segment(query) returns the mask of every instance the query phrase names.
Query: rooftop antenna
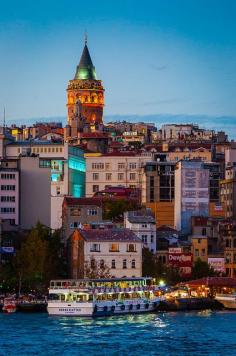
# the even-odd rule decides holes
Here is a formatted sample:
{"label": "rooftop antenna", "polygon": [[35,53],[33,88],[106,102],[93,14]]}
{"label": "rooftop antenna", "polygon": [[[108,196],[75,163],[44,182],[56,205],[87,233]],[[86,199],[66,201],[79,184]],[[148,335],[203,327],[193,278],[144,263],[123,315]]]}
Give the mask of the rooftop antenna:
{"label": "rooftop antenna", "polygon": [[5,133],[6,121],[5,123],[6,119],[5,111],[5,107],[4,105],[3,114],[3,134],[5,134]]}

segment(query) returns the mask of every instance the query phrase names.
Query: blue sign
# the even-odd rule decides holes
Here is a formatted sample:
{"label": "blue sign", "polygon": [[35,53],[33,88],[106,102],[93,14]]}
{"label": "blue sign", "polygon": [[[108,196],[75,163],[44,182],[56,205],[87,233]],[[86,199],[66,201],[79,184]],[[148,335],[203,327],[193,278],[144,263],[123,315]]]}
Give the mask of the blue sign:
{"label": "blue sign", "polygon": [[1,253],[6,253],[11,254],[15,252],[15,251],[14,247],[1,247]]}

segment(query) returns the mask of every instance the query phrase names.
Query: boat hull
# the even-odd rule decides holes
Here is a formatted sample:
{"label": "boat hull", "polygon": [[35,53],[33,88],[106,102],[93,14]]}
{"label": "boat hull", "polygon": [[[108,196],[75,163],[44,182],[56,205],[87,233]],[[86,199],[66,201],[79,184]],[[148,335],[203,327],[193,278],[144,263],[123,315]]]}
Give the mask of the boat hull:
{"label": "boat hull", "polygon": [[222,295],[217,295],[215,299],[222,304],[225,308],[230,309],[236,309],[236,296],[223,295],[221,296]]}
{"label": "boat hull", "polygon": [[97,302],[89,303],[54,303],[56,302],[50,303],[49,301],[47,309],[49,315],[66,316],[92,317],[97,317],[117,315],[130,314],[135,314],[153,312],[156,310],[160,302],[160,301],[156,299],[152,301],[141,301],[118,303],[120,302],[95,303]]}

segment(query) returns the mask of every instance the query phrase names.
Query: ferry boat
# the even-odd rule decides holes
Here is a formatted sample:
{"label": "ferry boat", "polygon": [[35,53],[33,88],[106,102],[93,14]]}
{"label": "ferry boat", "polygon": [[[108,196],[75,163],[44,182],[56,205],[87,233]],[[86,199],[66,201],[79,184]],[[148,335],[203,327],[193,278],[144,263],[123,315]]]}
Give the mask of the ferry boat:
{"label": "ferry boat", "polygon": [[216,294],[216,295],[215,299],[221,303],[225,308],[230,309],[236,309],[236,291],[235,293],[229,294]]}
{"label": "ferry boat", "polygon": [[119,279],[114,278],[110,279],[90,279],[68,280],[52,280],[50,284],[47,308],[49,315],[76,316],[85,317],[90,317],[105,316],[119,314],[151,312],[155,311],[160,302],[161,298],[155,295],[156,286],[152,282],[152,278],[123,278]]}

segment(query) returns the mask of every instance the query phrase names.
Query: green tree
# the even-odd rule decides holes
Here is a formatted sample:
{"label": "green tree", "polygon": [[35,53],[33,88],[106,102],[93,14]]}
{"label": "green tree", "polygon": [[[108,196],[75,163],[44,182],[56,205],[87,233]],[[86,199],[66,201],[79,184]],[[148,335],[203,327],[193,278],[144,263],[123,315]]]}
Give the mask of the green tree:
{"label": "green tree", "polygon": [[138,205],[136,201],[132,200],[118,199],[120,200],[105,200],[103,203],[103,218],[107,220],[122,219],[123,219],[123,215],[125,211],[128,211],[137,209]]}
{"label": "green tree", "polygon": [[195,279],[206,277],[209,277],[218,275],[218,274],[215,270],[210,267],[208,263],[203,261],[199,258],[195,261],[195,262],[193,266],[192,273],[192,277]]}

